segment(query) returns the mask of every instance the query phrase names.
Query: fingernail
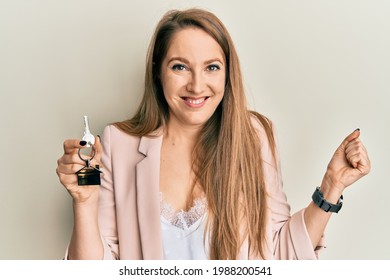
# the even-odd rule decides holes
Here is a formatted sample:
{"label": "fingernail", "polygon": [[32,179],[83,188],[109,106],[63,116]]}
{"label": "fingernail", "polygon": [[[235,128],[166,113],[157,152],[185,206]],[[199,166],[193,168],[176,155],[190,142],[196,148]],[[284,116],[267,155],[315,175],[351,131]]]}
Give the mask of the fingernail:
{"label": "fingernail", "polygon": [[99,142],[101,142],[101,136],[99,135],[96,136],[99,138]]}
{"label": "fingernail", "polygon": [[360,128],[356,128],[358,129],[355,129],[355,131],[360,131]]}
{"label": "fingernail", "polygon": [[82,140],[82,142],[81,140],[79,144],[82,146],[84,146],[88,143],[86,141]]}

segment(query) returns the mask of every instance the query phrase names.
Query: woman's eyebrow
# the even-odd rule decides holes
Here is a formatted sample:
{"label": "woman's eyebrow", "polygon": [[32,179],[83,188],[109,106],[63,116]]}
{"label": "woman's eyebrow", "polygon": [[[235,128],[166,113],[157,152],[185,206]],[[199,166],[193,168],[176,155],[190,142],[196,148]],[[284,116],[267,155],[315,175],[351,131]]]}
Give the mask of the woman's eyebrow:
{"label": "woman's eyebrow", "polygon": [[186,59],[182,57],[173,57],[169,59],[168,62],[169,63],[175,60],[177,60],[183,62],[187,64],[189,64],[189,61]]}
{"label": "woman's eyebrow", "polygon": [[[190,64],[189,60],[185,59],[187,58],[182,57],[174,56],[176,57],[172,57],[168,60],[168,64],[169,63],[176,60],[179,61],[183,62],[187,64]],[[224,65],[223,60],[217,57],[215,58],[209,59],[204,62],[204,65],[209,64],[214,62],[218,62],[222,64],[223,65]]]}
{"label": "woman's eyebrow", "polygon": [[204,64],[209,64],[214,62],[218,62],[222,64],[223,65],[224,65],[223,60],[222,60],[219,58],[212,58],[214,59],[210,59],[204,62]]}

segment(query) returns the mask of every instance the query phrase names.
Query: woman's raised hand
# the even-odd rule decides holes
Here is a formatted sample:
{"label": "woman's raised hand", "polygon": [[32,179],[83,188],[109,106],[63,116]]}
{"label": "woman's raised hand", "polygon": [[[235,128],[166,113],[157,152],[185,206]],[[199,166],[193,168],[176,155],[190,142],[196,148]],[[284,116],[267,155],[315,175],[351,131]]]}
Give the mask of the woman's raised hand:
{"label": "woman's raised hand", "polygon": [[[98,199],[99,187],[95,185],[89,186],[79,186],[77,176],[75,173],[87,165],[79,156],[78,151],[86,146],[86,141],[82,141],[75,139],[64,140],[63,148],[64,146],[64,154],[58,159],[56,171],[60,181],[68,191],[72,197],[75,203],[97,203]],[[95,143],[93,146],[97,152],[90,162],[90,165],[94,166],[97,164],[102,167],[101,162],[102,146],[99,137],[95,137]],[[83,158],[90,159],[92,155],[88,156],[83,155]]]}
{"label": "woman's raised hand", "polygon": [[340,193],[342,193],[344,189],[369,173],[371,168],[371,164],[366,149],[359,138],[361,130],[357,129],[348,135],[337,149],[328,165],[324,178],[323,184],[325,183],[330,188],[335,189]]}

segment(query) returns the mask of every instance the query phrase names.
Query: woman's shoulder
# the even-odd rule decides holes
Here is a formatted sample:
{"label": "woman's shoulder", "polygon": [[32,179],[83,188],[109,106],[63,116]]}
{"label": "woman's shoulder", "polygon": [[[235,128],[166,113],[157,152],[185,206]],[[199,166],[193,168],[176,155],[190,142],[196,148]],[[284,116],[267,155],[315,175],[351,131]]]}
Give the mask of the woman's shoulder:
{"label": "woman's shoulder", "polygon": [[114,140],[118,139],[132,139],[136,140],[137,138],[138,140],[142,137],[134,135],[133,135],[121,129],[114,124],[107,124],[103,130],[103,135],[102,133],[103,138],[106,137],[111,137],[109,138]]}
{"label": "woman's shoulder", "polygon": [[278,159],[276,135],[274,127],[272,121],[267,117],[257,112],[251,111],[251,123],[259,138],[263,159],[264,160],[272,164],[275,164],[275,159]]}
{"label": "woman's shoulder", "polygon": [[149,134],[144,136],[132,134],[129,132],[114,124],[109,124],[104,128],[102,136],[103,146],[109,146],[111,150],[119,150],[123,152],[125,151],[139,151],[144,146],[150,146],[157,145],[160,141],[161,131],[157,130]]}
{"label": "woman's shoulder", "polygon": [[260,136],[268,136],[268,138],[274,133],[274,129],[272,121],[267,117],[266,116],[255,111],[250,111],[250,118],[252,126]]}
{"label": "woman's shoulder", "polygon": [[141,137],[139,136],[132,135],[120,129],[115,125],[113,124],[108,124],[103,130],[102,137],[102,141],[103,145],[105,148],[110,147],[110,150],[115,150],[118,148],[122,150],[126,149],[133,150],[138,149],[139,144],[141,140]]}

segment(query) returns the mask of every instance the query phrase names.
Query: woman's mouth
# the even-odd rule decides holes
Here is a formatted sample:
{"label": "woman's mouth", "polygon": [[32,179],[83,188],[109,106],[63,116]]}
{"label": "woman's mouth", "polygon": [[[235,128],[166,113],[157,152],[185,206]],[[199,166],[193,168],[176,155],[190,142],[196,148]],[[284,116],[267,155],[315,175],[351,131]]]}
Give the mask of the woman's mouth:
{"label": "woman's mouth", "polygon": [[210,97],[191,98],[193,97],[182,97],[182,98],[186,105],[192,108],[198,108],[202,107],[205,104],[206,100]]}

